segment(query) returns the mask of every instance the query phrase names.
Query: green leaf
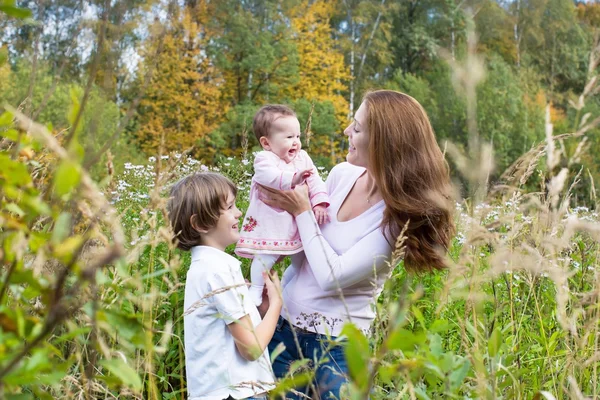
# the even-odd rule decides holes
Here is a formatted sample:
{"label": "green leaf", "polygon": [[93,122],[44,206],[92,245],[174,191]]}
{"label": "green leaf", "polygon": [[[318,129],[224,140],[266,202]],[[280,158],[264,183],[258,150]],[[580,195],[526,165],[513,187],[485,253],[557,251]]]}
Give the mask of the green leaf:
{"label": "green leaf", "polygon": [[368,382],[368,377],[370,354],[370,350],[368,342],[363,333],[353,324],[347,324],[343,327],[342,334],[347,337],[347,342],[344,350],[350,374],[353,380],[361,390],[364,390]]}
{"label": "green leaf", "polygon": [[69,193],[79,184],[81,176],[80,170],[78,165],[70,161],[66,160],[59,165],[56,171],[54,182],[54,188],[56,192],[60,197]]}
{"label": "green leaf", "polygon": [[71,233],[71,216],[68,212],[64,212],[59,215],[56,221],[54,227],[51,240],[53,244],[57,245],[67,238]]}
{"label": "green leaf", "polygon": [[22,217],[26,214],[24,212],[17,204],[13,203],[8,203],[5,208],[9,211],[15,214],[20,217]]}
{"label": "green leaf", "polygon": [[309,364],[311,360],[307,358],[302,358],[304,359],[297,360],[292,363],[289,368],[289,373],[292,375],[299,370],[303,369],[305,367]]}
{"label": "green leaf", "polygon": [[464,359],[464,361],[461,366],[452,372],[449,377],[451,389],[453,391],[459,389],[465,379],[467,375],[470,370],[471,364],[468,359]]}
{"label": "green leaf", "polygon": [[431,334],[429,337],[430,344],[431,354],[437,358],[438,358],[442,355],[443,351],[442,340],[439,334]]}
{"label": "green leaf", "polygon": [[425,340],[425,335],[422,331],[416,332],[412,332],[402,328],[398,328],[393,331],[388,339],[387,348],[391,350],[414,351],[415,346],[422,344]]}
{"label": "green leaf", "polygon": [[278,396],[288,392],[291,388],[300,388],[305,386],[311,381],[313,377],[311,372],[307,372],[295,375],[290,377],[290,376],[287,377],[278,381],[276,386],[273,390],[269,391],[270,398],[278,398]]}
{"label": "green leaf", "polygon": [[143,386],[140,377],[135,370],[120,358],[115,358],[110,360],[101,360],[100,364],[110,372],[126,386],[136,391],[140,392]]}
{"label": "green leaf", "polygon": [[28,9],[15,7],[10,5],[0,5],[0,11],[3,12],[8,15],[17,18],[22,19],[30,17],[32,15],[30,10]]}
{"label": "green leaf", "polygon": [[431,325],[428,330],[431,332],[435,333],[439,333],[446,332],[449,328],[450,326],[447,320],[435,320]]}
{"label": "green leaf", "polygon": [[502,335],[499,329],[496,327],[492,333],[489,339],[488,344],[488,351],[491,357],[495,357],[497,355],[498,351],[499,350],[502,343]]}
{"label": "green leaf", "polygon": [[12,160],[8,155],[4,153],[0,153],[0,180],[5,180],[5,184],[14,186],[19,187],[24,187],[31,183],[31,178],[25,165],[19,162]]}
{"label": "green leaf", "polygon": [[[2,66],[6,64],[8,60],[8,49],[5,45],[4,47],[0,48],[0,66]],[[0,126],[3,126],[1,122],[0,121]]]}
{"label": "green leaf", "polygon": [[[3,127],[12,125],[13,120],[13,116],[10,112],[6,111],[0,115],[0,127]],[[1,50],[0,50],[1,53],[3,51]],[[1,48],[4,49],[6,48]]]}

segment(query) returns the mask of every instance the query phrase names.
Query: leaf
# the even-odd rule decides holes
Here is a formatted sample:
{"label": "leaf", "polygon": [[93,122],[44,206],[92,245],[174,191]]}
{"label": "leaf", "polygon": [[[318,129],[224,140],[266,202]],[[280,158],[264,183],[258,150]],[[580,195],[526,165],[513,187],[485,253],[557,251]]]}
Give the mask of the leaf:
{"label": "leaf", "polygon": [[[0,127],[3,127],[12,125],[13,119],[14,118],[12,114],[10,112],[6,111],[0,115]],[[4,136],[4,135],[5,134],[1,135]]]}
{"label": "leaf", "polygon": [[271,364],[284,350],[285,352],[286,346],[281,342],[280,342],[271,353],[270,356]]}
{"label": "leaf", "polygon": [[4,179],[6,185],[11,186],[24,187],[31,183],[31,178],[25,165],[19,162],[12,160],[5,152],[0,155],[0,180]]}
{"label": "leaf", "polygon": [[303,369],[305,367],[309,364],[311,360],[307,358],[302,358],[304,359],[297,360],[292,363],[289,368],[289,373],[292,375],[299,370]]}
{"label": "leaf", "polygon": [[370,357],[370,350],[368,341],[362,332],[353,324],[347,324],[343,327],[342,334],[347,337],[347,342],[344,350],[350,374],[353,380],[361,390],[364,390],[368,382],[368,368]]}
{"label": "leaf", "polygon": [[17,326],[15,321],[10,316],[3,312],[0,312],[0,328],[1,328],[3,332],[8,332],[17,333]]}
{"label": "leaf", "polygon": [[442,340],[441,336],[437,334],[433,334],[429,336],[429,337],[431,353],[433,355],[437,358],[439,358],[442,354],[443,353]]}
{"label": "leaf", "polygon": [[71,215],[66,212],[62,212],[59,216],[55,222],[51,240],[53,244],[57,245],[70,235],[71,231]]}
{"label": "leaf", "polygon": [[55,174],[54,185],[54,189],[57,195],[61,196],[65,195],[69,193],[79,184],[81,176],[79,166],[71,161],[66,160],[61,163],[57,169]]}
{"label": "leaf", "polygon": [[12,129],[8,129],[3,132],[2,132],[0,136],[2,136],[14,142],[18,142],[19,140],[19,133],[16,129],[10,128]]}
{"label": "leaf", "polygon": [[305,386],[311,381],[312,377],[312,372],[306,372],[304,373],[295,375],[290,377],[290,376],[287,377],[278,381],[276,386],[273,390],[269,391],[269,398],[278,398],[278,395],[281,395],[287,392],[293,388],[300,388]]}
{"label": "leaf", "polygon": [[499,329],[496,327],[492,333],[489,339],[488,344],[488,351],[491,357],[495,357],[497,355],[498,351],[499,350],[502,343],[502,335]]}
{"label": "leaf", "polygon": [[471,364],[468,359],[464,359],[464,361],[459,368],[455,369],[450,375],[449,378],[452,391],[458,389],[462,384],[467,375],[470,370]]}
{"label": "leaf", "polygon": [[108,360],[101,360],[99,364],[108,370],[112,374],[121,382],[126,386],[138,392],[141,391],[143,386],[140,377],[135,370],[120,358],[115,358]]}
{"label": "leaf", "polygon": [[22,217],[26,214],[25,213],[17,204],[13,203],[8,203],[5,208],[9,211],[15,214],[20,217]]}
{"label": "leaf", "polygon": [[64,263],[70,262],[73,256],[79,248],[83,242],[83,237],[78,235],[69,237],[61,243],[57,245],[54,251],[54,256],[60,260]]}
{"label": "leaf", "polygon": [[398,328],[393,331],[388,339],[387,345],[388,349],[393,350],[414,351],[415,346],[419,345],[423,343],[425,339],[425,335],[422,331],[416,332],[412,332],[402,328]]}
{"label": "leaf", "polygon": [[450,326],[447,320],[435,320],[431,325],[428,330],[431,332],[435,333],[439,333],[446,332],[449,328]]}
{"label": "leaf", "polygon": [[14,7],[16,6],[6,5],[0,5],[0,11],[3,12],[9,16],[16,17],[14,18],[22,19],[30,17],[32,15],[30,10],[29,9]]}

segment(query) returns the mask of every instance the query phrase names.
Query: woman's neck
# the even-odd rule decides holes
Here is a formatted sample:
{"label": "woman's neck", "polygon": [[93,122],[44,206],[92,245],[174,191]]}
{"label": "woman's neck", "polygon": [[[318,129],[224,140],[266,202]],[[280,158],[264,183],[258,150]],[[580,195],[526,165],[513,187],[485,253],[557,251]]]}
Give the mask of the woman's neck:
{"label": "woman's neck", "polygon": [[377,185],[375,180],[367,169],[365,176],[365,182],[364,186],[366,194],[367,203],[372,204],[374,199],[379,199],[379,189]]}

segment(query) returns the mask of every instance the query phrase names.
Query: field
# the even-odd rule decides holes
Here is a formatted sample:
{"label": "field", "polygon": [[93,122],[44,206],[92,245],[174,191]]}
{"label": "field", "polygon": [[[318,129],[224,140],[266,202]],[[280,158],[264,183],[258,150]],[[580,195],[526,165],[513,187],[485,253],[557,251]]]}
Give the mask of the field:
{"label": "field", "polygon": [[[398,238],[390,276],[376,304],[377,316],[367,336],[350,323],[343,328],[351,378],[344,399],[600,399],[600,223],[596,184],[600,178],[599,125],[600,4],[563,0],[525,1],[338,1],[311,0],[187,2],[166,1],[82,2],[51,0],[41,3],[0,0],[0,183],[0,399],[187,399],[183,337],[183,297],[190,254],[175,249],[170,228],[165,224],[168,189],[177,179],[198,171],[217,171],[231,178],[238,188],[237,206],[243,212],[247,209],[254,153],[259,147],[249,129],[252,114],[267,101],[290,104],[297,112],[303,131],[303,147],[314,157],[324,180],[332,166],[344,159],[347,150],[342,131],[360,103],[360,94],[371,87],[401,90],[414,96],[426,109],[450,167],[455,189],[457,233],[447,254],[450,268],[439,273],[412,275],[402,267],[403,237]],[[318,360],[303,359],[270,395],[275,399],[290,386],[309,381]],[[71,38],[90,38],[90,49]],[[249,266],[246,259],[241,266],[247,278]],[[281,275],[289,259],[276,267]],[[245,51],[260,46],[260,54]]]}

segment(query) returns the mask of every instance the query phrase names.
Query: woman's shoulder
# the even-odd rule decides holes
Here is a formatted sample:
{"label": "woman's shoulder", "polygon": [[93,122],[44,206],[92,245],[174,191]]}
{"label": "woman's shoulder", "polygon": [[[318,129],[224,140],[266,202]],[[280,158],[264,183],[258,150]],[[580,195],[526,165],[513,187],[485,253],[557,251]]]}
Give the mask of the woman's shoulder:
{"label": "woman's shoulder", "polygon": [[363,173],[365,169],[351,164],[347,162],[343,162],[338,164],[332,168],[327,178],[328,190],[330,194],[334,187],[344,186],[346,184],[353,184],[359,176]]}
{"label": "woman's shoulder", "polygon": [[352,179],[358,176],[364,172],[365,168],[356,166],[347,162],[343,162],[334,166],[330,172],[329,176],[335,176],[337,179],[344,178]]}

